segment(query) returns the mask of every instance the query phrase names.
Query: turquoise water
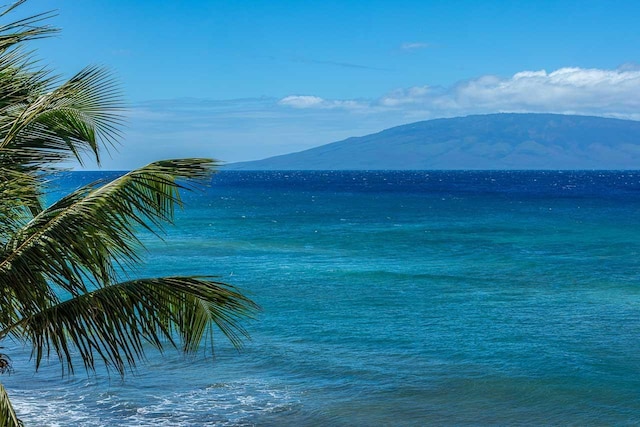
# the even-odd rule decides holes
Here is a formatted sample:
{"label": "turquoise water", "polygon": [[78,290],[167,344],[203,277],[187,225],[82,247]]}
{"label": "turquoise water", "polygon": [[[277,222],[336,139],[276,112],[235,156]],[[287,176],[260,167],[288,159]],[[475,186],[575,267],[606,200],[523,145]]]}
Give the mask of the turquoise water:
{"label": "turquoise water", "polygon": [[[149,360],[124,381],[103,372],[63,379],[55,362],[34,375],[28,349],[10,348],[16,372],[2,380],[27,425],[139,426],[264,425],[370,426],[375,425],[640,425],[640,173],[636,172],[226,172],[218,174],[206,192],[187,194],[187,207],[164,243],[147,237],[146,265],[138,275],[214,274],[248,292],[263,308],[256,321],[246,324],[253,339],[238,353],[221,337],[217,337],[215,355],[186,358],[174,352],[149,354]],[[74,173],[60,179],[63,190],[93,179],[98,175]]]}

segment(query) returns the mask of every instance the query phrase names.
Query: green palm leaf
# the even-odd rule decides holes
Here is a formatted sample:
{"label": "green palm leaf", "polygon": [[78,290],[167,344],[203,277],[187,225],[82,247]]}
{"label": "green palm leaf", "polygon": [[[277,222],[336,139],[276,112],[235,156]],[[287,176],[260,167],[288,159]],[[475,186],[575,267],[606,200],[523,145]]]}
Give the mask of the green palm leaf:
{"label": "green palm leaf", "polygon": [[[43,25],[43,22],[51,18],[55,14],[51,12],[46,12],[19,19],[0,26],[0,54],[22,42],[49,36],[59,31],[59,30],[48,25]],[[8,14],[27,0],[19,0],[11,4],[0,8],[0,18]]]}
{"label": "green palm leaf", "polygon": [[8,395],[5,389],[0,382],[0,427],[21,427],[23,426],[22,422],[18,419],[11,403]]}
{"label": "green palm leaf", "polygon": [[113,143],[119,136],[119,127],[122,123],[120,94],[113,79],[105,69],[98,67],[88,67],[66,82],[50,91],[32,96],[20,105],[13,104],[11,111],[7,111],[0,124],[0,128],[4,130],[0,144],[0,168],[14,168],[18,166],[28,170],[67,160],[72,156],[82,163],[83,159],[82,155],[88,153],[93,154],[98,162],[100,142]]}
{"label": "green palm leaf", "polygon": [[17,339],[26,340],[32,345],[35,362],[38,368],[43,357],[52,351],[57,354],[61,363],[73,373],[73,355],[80,356],[86,369],[94,370],[97,358],[123,375],[127,366],[134,367],[138,359],[144,357],[146,343],[160,350],[167,345],[178,347],[177,337],[182,344],[181,349],[187,353],[196,351],[208,331],[213,334],[211,326],[215,324],[237,347],[241,345],[241,338],[247,334],[238,321],[252,314],[257,308],[255,304],[229,285],[199,277],[166,277],[162,278],[132,280],[92,291],[54,305],[20,321],[0,332],[0,337],[11,335]]}
{"label": "green palm leaf", "polygon": [[8,171],[4,180],[0,180],[0,224],[0,247],[6,243],[9,236],[13,235],[16,231],[25,225],[31,213],[37,213],[40,209],[36,208],[32,212],[30,208],[40,206],[39,194],[38,190],[39,184],[37,178],[28,174],[12,171]]}
{"label": "green palm leaf", "polygon": [[86,282],[102,288],[118,280],[118,273],[135,266],[139,261],[138,250],[142,247],[136,233],[140,227],[157,232],[164,224],[172,221],[176,205],[181,206],[178,190],[187,186],[187,182],[180,183],[178,179],[200,180],[209,177],[216,162],[206,159],[185,159],[156,162],[128,173],[100,187],[95,184],[86,186],[63,198],[39,214],[13,235],[0,251],[0,301],[13,309],[0,311],[0,326],[11,324],[21,317],[27,317],[48,299],[56,303],[57,299],[50,285],[75,295],[88,291]]}
{"label": "green palm leaf", "polygon": [[29,56],[16,49],[4,55],[0,54],[0,133],[0,187],[23,188],[19,197],[11,193],[4,194],[3,205],[12,204],[18,208],[27,207],[34,215],[42,209],[39,200],[41,193],[41,176],[43,172],[55,170],[60,163],[74,158],[82,164],[86,155],[91,155],[99,163],[101,146],[112,145],[119,136],[118,126],[122,123],[120,94],[113,79],[105,69],[98,67],[89,67],[61,85],[53,87],[57,79],[50,78],[45,70],[39,69],[31,70],[32,63]]}

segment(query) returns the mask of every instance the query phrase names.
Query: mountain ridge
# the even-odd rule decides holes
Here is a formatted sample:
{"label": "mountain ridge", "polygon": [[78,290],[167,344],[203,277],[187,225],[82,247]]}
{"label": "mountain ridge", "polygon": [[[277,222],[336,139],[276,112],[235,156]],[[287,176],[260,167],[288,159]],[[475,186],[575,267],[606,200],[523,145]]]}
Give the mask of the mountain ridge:
{"label": "mountain ridge", "polygon": [[494,114],[436,119],[405,124],[360,137],[353,137],[305,150],[255,161],[229,164],[223,169],[232,170],[423,170],[445,169],[458,170],[541,169],[640,169],[640,122],[636,121],[592,116],[522,113],[498,113]]}

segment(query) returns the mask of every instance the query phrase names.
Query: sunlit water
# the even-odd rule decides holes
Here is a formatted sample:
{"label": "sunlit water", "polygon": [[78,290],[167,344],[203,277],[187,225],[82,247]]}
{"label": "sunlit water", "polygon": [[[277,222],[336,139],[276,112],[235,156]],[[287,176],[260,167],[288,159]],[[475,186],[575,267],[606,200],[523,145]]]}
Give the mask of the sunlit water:
{"label": "sunlit water", "polygon": [[[31,426],[227,426],[333,425],[338,426],[406,425],[638,425],[640,419],[640,172],[224,172],[216,176],[210,189],[185,196],[187,206],[164,243],[146,236],[147,264],[137,275],[214,274],[248,292],[263,308],[256,321],[246,324],[253,338],[239,354],[219,335],[214,358],[206,351],[190,359],[170,350],[165,354],[150,353],[149,360],[123,381],[116,375],[79,373],[63,379],[54,360],[34,375],[28,349],[9,348],[16,372],[2,378],[22,419]],[[60,187],[68,190],[101,174],[73,174],[62,177]]]}

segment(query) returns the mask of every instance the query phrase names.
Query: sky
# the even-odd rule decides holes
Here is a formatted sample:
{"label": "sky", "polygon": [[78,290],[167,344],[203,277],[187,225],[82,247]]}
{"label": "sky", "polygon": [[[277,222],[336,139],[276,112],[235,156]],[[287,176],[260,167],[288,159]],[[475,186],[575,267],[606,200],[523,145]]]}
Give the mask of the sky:
{"label": "sky", "polygon": [[103,162],[103,169],[130,169],[161,158],[190,157],[212,157],[228,162],[253,160],[302,150],[354,136],[365,135],[394,126],[429,119],[501,112],[544,112],[592,115],[640,120],[640,1],[489,1],[349,1],[214,1],[30,0],[9,17],[19,17],[50,10],[57,11],[50,23],[63,30],[54,37],[30,43],[38,58],[62,76],[70,77],[87,65],[104,65],[113,71],[125,95],[127,123],[119,146]]}

